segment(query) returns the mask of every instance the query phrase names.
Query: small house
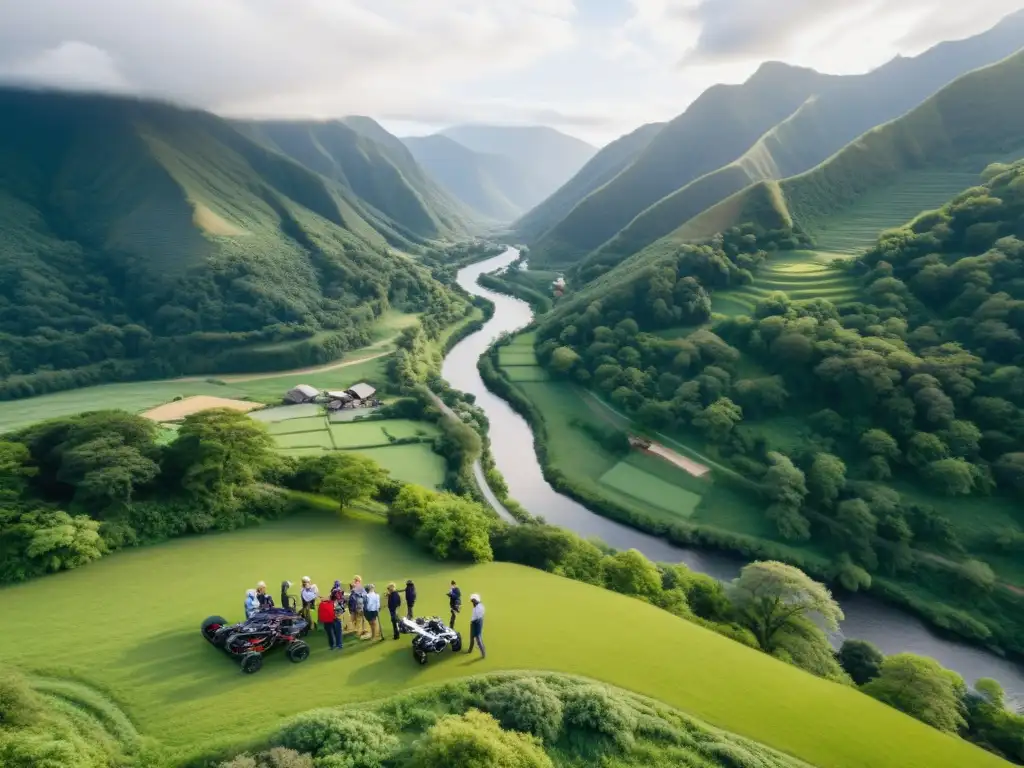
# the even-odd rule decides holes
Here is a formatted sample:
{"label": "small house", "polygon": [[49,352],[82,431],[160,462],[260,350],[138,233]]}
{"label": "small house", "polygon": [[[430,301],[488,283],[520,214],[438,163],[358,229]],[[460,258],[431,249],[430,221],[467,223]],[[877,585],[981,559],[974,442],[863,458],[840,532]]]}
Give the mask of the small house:
{"label": "small house", "polygon": [[360,382],[349,388],[346,392],[353,400],[366,401],[372,399],[376,391],[374,387],[364,382]]}
{"label": "small house", "polygon": [[328,401],[327,408],[331,411],[337,411],[349,405],[353,401],[353,397],[348,392],[342,391],[328,391],[326,394]]}
{"label": "small house", "polygon": [[284,398],[286,403],[299,404],[313,402],[320,394],[319,390],[309,385],[301,384],[289,389]]}

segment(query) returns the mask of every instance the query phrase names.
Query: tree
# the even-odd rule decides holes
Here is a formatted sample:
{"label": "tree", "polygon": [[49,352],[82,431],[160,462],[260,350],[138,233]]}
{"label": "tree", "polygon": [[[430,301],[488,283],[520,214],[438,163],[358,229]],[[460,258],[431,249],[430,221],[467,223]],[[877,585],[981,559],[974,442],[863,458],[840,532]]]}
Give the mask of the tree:
{"label": "tree", "polygon": [[693,419],[693,424],[704,432],[710,441],[718,443],[724,442],[736,425],[742,421],[742,409],[726,397],[721,397],[705,408]]}
{"label": "tree", "polygon": [[37,474],[36,468],[29,466],[31,456],[27,446],[22,443],[14,442],[0,441],[0,499],[18,497],[25,488],[28,478]]}
{"label": "tree", "polygon": [[273,441],[264,425],[243,413],[228,409],[211,409],[186,417],[170,450],[172,458],[182,474],[182,486],[197,496],[230,493],[236,487],[253,483],[261,470],[270,464],[274,456]]}
{"label": "tree", "polygon": [[152,481],[160,471],[157,463],[132,445],[125,445],[121,435],[115,433],[103,436],[82,444],[64,453],[57,479],[76,486],[76,500],[85,504],[95,504],[101,509],[114,505],[127,505],[131,500],[135,489]]}
{"label": "tree", "polygon": [[878,677],[864,685],[862,690],[869,695],[915,718],[946,732],[955,733],[966,724],[963,715],[962,698],[967,689],[962,678],[955,673],[942,667],[936,660],[907,653],[901,653],[889,657],[882,663]]}
{"label": "tree", "polygon": [[994,469],[1000,483],[1024,495],[1024,452],[1019,453],[1008,453],[1001,456],[995,464]]}
{"label": "tree", "polygon": [[789,624],[797,620],[818,616],[827,630],[836,631],[843,613],[827,588],[796,568],[776,561],[754,562],[744,567],[739,577],[731,582],[728,593],[743,623],[754,633],[762,650],[771,654],[776,647],[778,633]]}
{"label": "tree", "polygon": [[874,428],[862,433],[860,440],[860,447],[871,456],[881,456],[887,460],[894,461],[898,460],[901,455],[898,443],[889,433],[882,429]]}
{"label": "tree", "polygon": [[960,458],[948,458],[928,463],[922,471],[929,484],[942,494],[948,496],[969,495],[974,487],[975,477],[972,465]]}
{"label": "tree", "polygon": [[911,465],[920,468],[932,462],[947,458],[949,454],[947,447],[937,435],[930,433],[917,432],[911,438],[907,447],[907,459]]}
{"label": "tree", "polygon": [[46,571],[53,572],[75,568],[101,558],[106,548],[99,532],[100,523],[84,515],[71,516],[64,511],[47,511],[30,512],[22,516],[14,532],[25,532],[28,542],[25,552],[27,557],[40,563]]}
{"label": "tree", "polygon": [[867,641],[849,639],[844,641],[837,654],[838,659],[842,667],[858,686],[864,685],[879,676],[885,657],[876,647]]}
{"label": "tree", "polygon": [[849,499],[840,503],[837,510],[836,520],[843,529],[844,537],[844,543],[849,546],[859,562],[872,570],[877,567],[877,559],[874,553],[873,544],[877,529],[877,519],[866,501],[859,499]]}
{"label": "tree", "polygon": [[367,499],[375,494],[380,486],[388,480],[388,472],[366,457],[350,453],[344,453],[337,457],[334,468],[324,479],[320,490],[325,495],[337,500],[341,511],[358,501]]}
{"label": "tree", "polygon": [[557,693],[540,678],[521,678],[494,686],[485,694],[486,710],[497,718],[502,727],[530,734],[547,743],[554,743],[560,735],[563,719],[563,705]]}
{"label": "tree", "polygon": [[535,737],[512,731],[503,731],[493,716],[471,709],[462,716],[449,715],[442,718],[414,745],[407,764],[409,768],[553,768],[553,764]]}
{"label": "tree", "polygon": [[637,550],[632,549],[617,553],[606,560],[604,565],[605,583],[608,588],[619,593],[653,599],[661,590],[661,575],[656,566]]}
{"label": "tree", "polygon": [[771,451],[768,455],[770,466],[762,481],[765,494],[773,501],[766,513],[767,517],[774,522],[781,534],[786,538],[797,540],[807,540],[810,536],[810,526],[808,520],[801,514],[800,509],[807,494],[807,490],[804,473],[796,467],[786,455]]}
{"label": "tree", "polygon": [[830,506],[837,500],[846,483],[846,467],[842,460],[832,454],[824,453],[819,453],[815,457],[807,474],[807,486],[813,498],[823,505]]}
{"label": "tree", "polygon": [[550,360],[550,366],[556,372],[563,375],[569,374],[576,365],[581,362],[581,357],[570,347],[562,346],[555,349],[552,353]]}

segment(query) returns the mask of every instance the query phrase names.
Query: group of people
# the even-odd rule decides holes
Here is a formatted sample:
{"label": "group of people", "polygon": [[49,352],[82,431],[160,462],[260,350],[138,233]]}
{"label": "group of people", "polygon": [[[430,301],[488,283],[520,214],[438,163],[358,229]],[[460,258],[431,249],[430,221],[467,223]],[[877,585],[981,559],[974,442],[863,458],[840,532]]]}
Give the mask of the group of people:
{"label": "group of people", "polygon": [[[283,581],[281,585],[281,607],[297,611],[309,624],[312,632],[323,624],[330,650],[342,651],[344,634],[355,633],[360,640],[384,640],[380,619],[382,597],[372,583],[364,585],[361,576],[355,575],[346,593],[340,580],[335,580],[328,596],[324,597],[308,576],[302,578],[298,601],[290,595],[291,581]],[[393,640],[400,638],[400,612],[404,596],[407,618],[412,620],[417,597],[416,587],[412,579],[406,581],[404,589],[400,591],[393,581],[386,586],[386,603],[393,630]],[[472,594],[470,598],[473,608],[470,620],[470,642],[467,653],[471,653],[477,644],[482,657],[487,656],[482,638],[484,607],[479,594]],[[267,591],[265,582],[260,581],[255,588],[247,591],[245,602],[245,615],[248,620],[259,611],[275,607],[273,598]],[[449,600],[450,616],[449,626],[454,628],[462,607],[462,593],[455,580],[451,580],[447,596]]]}

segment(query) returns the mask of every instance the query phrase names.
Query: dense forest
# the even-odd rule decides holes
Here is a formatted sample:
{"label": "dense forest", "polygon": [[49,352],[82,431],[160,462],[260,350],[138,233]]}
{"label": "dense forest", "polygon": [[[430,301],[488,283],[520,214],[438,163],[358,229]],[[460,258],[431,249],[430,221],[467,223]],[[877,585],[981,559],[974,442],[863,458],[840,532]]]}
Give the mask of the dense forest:
{"label": "dense forest", "polygon": [[[554,374],[591,386],[647,427],[697,432],[740,472],[757,481],[767,516],[782,539],[828,547],[840,568],[839,580],[849,589],[867,587],[873,574],[919,581],[958,609],[944,611],[940,623],[979,639],[992,639],[1024,653],[1024,595],[1002,586],[990,563],[1019,561],[1024,545],[1024,281],[1024,163],[990,167],[985,184],[965,191],[947,205],[881,237],[876,246],[846,267],[863,278],[863,301],[838,307],[823,299],[791,301],[782,293],[759,302],[752,316],[711,318],[709,292],[747,279],[780,240],[751,226],[732,230],[706,244],[682,246],[674,256],[613,281],[598,280],[539,326],[538,355]],[[984,498],[1007,498],[1018,513],[998,524],[958,524],[905,490],[909,487],[978,502],[974,515],[987,515]],[[801,415],[811,429],[782,449],[753,425],[784,411]],[[691,325],[681,338],[665,338],[654,330]]]}
{"label": "dense forest", "polygon": [[[0,90],[0,108],[12,118],[0,124],[0,229],[0,398],[16,398],[105,381],[218,371],[271,370],[325,362],[367,342],[370,324],[390,306],[411,311],[441,311],[456,300],[412,260],[392,252],[389,242],[404,248],[419,247],[399,233],[401,226],[359,199],[351,187],[327,178],[243,135],[231,124],[212,115],[156,103],[107,97]],[[392,169],[382,149],[379,162],[366,171]],[[364,153],[373,157],[371,141],[357,136]]]}

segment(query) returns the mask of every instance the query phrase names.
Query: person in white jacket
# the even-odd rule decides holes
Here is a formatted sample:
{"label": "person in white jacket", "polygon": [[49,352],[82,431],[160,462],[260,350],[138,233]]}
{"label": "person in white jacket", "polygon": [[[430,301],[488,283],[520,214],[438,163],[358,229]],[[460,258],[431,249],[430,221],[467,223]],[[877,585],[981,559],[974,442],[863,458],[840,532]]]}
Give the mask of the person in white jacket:
{"label": "person in white jacket", "polygon": [[374,639],[374,637],[379,635],[379,640],[384,640],[383,636],[379,623],[379,615],[381,603],[380,595],[377,593],[373,584],[369,584],[366,588],[366,595],[364,611],[364,616],[370,626],[370,635],[369,639]]}
{"label": "person in white jacket", "polygon": [[486,658],[486,653],[484,644],[482,640],[482,632],[484,620],[485,609],[479,594],[474,593],[470,597],[470,601],[473,606],[470,623],[470,643],[467,653],[472,653],[473,648],[475,643],[479,645],[482,658]]}
{"label": "person in white jacket", "polygon": [[316,619],[316,601],[319,596],[319,592],[317,586],[311,582],[310,577],[306,576],[302,578],[302,586],[300,594],[301,604],[301,609],[300,613],[310,624],[311,631],[316,631],[317,626]]}

